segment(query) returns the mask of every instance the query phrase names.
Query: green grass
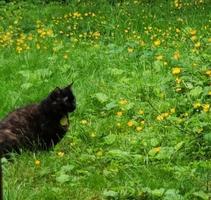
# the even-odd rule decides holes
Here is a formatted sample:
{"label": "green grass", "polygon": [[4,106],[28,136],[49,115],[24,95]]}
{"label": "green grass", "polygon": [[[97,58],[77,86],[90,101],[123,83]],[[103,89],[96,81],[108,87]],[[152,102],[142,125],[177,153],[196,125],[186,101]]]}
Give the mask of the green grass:
{"label": "green grass", "polygon": [[211,123],[210,104],[211,89],[210,48],[211,40],[210,36],[211,6],[209,0],[175,1],[158,1],[158,2],[138,1],[129,1],[117,2],[113,5],[107,1],[71,1],[69,5],[56,3],[44,4],[28,2],[20,2],[5,4],[1,1],[0,14],[0,117],[3,118],[7,113],[15,108],[31,103],[41,101],[55,86],[63,86],[74,81],[74,90],[77,100],[77,111],[70,116],[71,122],[70,130],[62,141],[52,151],[35,153],[25,152],[21,155],[14,155],[12,163],[4,160],[4,189],[5,199],[12,200],[39,200],[69,200],[132,199],[163,199],[167,200],[188,199],[208,199],[211,194],[211,142]]}

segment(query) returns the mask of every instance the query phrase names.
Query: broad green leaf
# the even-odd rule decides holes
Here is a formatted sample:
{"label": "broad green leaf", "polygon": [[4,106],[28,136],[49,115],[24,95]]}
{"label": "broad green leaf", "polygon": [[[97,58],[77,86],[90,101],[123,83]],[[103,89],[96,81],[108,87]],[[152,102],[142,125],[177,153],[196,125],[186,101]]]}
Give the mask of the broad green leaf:
{"label": "broad green leaf", "polygon": [[114,143],[116,139],[116,135],[112,134],[109,134],[109,135],[105,137],[105,142],[106,144],[110,144]]}
{"label": "broad green leaf", "polygon": [[110,110],[118,106],[117,105],[115,102],[111,102],[107,104],[106,104],[105,108],[106,110]]}
{"label": "broad green leaf", "polygon": [[108,101],[108,96],[106,94],[102,93],[97,93],[93,96],[101,103],[104,103]]}
{"label": "broad green leaf", "polygon": [[70,180],[70,176],[66,174],[63,174],[59,175],[57,178],[56,176],[56,181],[60,183],[64,183],[69,181]]}
{"label": "broad green leaf", "polygon": [[114,198],[118,196],[118,193],[114,191],[110,190],[107,190],[103,192],[103,196],[107,198],[112,197]]}
{"label": "broad green leaf", "polygon": [[204,139],[210,144],[211,144],[211,133],[206,134],[204,135]]}
{"label": "broad green leaf", "polygon": [[203,89],[202,88],[198,86],[198,87],[193,88],[190,92],[190,95],[193,97],[199,97],[203,91]]}
{"label": "broad green leaf", "polygon": [[209,195],[202,191],[197,191],[199,192],[195,192],[192,194],[196,197],[198,197],[203,200],[209,200]]}
{"label": "broad green leaf", "polygon": [[164,195],[165,189],[163,188],[159,188],[161,189],[156,189],[151,191],[151,194],[154,196],[158,197],[162,197]]}

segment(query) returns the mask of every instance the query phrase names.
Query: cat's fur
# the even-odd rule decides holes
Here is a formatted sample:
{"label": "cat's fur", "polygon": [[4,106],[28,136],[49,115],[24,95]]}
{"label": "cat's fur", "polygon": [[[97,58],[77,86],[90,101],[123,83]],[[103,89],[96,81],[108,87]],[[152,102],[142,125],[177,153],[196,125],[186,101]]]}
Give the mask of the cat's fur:
{"label": "cat's fur", "polygon": [[61,89],[57,88],[52,91],[47,98],[46,98],[39,103],[26,106],[27,107],[20,108],[8,114],[0,123],[0,151],[1,155],[5,154],[12,151],[19,151],[22,147],[30,150],[45,150],[57,144],[64,136],[68,129],[69,122],[66,124],[61,124],[61,119],[65,117],[70,113],[74,111],[76,107],[76,101],[71,88],[72,84]]}

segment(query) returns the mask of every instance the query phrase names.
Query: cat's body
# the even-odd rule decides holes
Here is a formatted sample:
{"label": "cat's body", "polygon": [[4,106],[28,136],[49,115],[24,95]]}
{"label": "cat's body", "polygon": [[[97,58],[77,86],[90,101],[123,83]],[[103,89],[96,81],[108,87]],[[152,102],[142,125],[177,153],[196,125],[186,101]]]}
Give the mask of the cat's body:
{"label": "cat's body", "polygon": [[[45,150],[57,144],[63,137],[67,131],[69,123],[68,118],[68,113],[73,112],[76,106],[75,103],[75,98],[73,94],[71,88],[71,84],[63,89],[57,88],[45,99],[39,103],[26,106],[27,107],[20,108],[8,114],[0,123],[0,151],[3,155],[9,152],[14,151],[19,151],[22,147],[30,150]],[[65,118],[65,123],[60,121]]]}

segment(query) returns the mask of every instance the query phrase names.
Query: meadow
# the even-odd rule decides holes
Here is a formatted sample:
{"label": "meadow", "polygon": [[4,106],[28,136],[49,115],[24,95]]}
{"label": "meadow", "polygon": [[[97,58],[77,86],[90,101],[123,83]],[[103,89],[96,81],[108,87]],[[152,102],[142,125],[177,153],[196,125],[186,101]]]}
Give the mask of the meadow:
{"label": "meadow", "polygon": [[70,117],[71,127],[64,139],[51,151],[34,153],[25,151],[20,155],[12,154],[12,162],[3,157],[4,181],[4,195],[6,200],[100,200],[104,199],[125,200],[149,200],[154,199],[175,200],[198,199],[207,200],[211,198],[211,36],[211,4],[209,0],[161,0],[157,1],[137,0],[112,0],[88,1],[72,0],[68,4],[55,1],[46,4],[41,1],[12,1],[8,3],[0,1],[0,119],[10,111],[24,105],[42,100],[55,86],[63,86],[74,81],[74,90],[77,100],[77,110]]}

